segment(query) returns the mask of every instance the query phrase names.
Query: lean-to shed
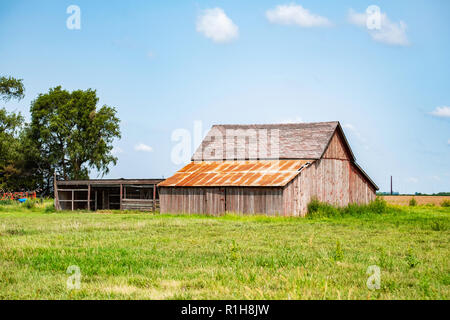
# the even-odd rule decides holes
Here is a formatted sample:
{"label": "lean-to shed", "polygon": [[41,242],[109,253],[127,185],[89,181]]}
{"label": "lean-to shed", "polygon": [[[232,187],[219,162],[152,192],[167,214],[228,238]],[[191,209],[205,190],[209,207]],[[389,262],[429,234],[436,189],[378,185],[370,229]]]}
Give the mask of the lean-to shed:
{"label": "lean-to shed", "polygon": [[339,122],[330,122],[285,124],[245,125],[217,125],[213,126],[193,156],[192,162],[158,185],[160,196],[160,207],[162,213],[200,213],[217,215],[227,212],[250,214],[305,216],[309,202],[313,198],[339,206],[344,206],[350,203],[364,204],[374,200],[377,186],[357,163]]}

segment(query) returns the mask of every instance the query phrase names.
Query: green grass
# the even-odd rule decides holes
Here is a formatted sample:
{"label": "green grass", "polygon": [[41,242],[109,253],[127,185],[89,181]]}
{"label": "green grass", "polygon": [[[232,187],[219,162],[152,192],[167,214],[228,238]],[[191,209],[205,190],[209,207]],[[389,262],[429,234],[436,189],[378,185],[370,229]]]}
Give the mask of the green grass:
{"label": "green grass", "polygon": [[[0,205],[0,299],[294,299],[450,299],[450,208],[432,207],[388,207],[387,213],[344,214],[335,216],[317,215],[312,218],[294,218],[228,215],[220,217],[109,212],[55,212],[48,202],[28,207],[21,205]],[[80,289],[68,290],[65,285],[69,275],[65,272],[70,265],[79,265],[82,275]],[[381,270],[381,286],[379,290],[368,290],[366,268],[376,264]]]}

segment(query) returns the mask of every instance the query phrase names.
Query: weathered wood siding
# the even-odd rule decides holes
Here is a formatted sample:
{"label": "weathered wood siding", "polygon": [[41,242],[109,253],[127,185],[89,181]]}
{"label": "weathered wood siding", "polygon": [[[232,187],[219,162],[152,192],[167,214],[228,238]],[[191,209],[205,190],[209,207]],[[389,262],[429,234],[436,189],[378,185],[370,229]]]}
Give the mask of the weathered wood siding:
{"label": "weathered wood siding", "polygon": [[327,148],[324,153],[323,157],[321,158],[326,159],[333,159],[346,160],[350,160],[351,158],[349,151],[346,146],[343,137],[339,131],[336,131],[333,135]]}
{"label": "weathered wood siding", "polygon": [[295,209],[294,214],[304,216],[307,211],[307,206],[313,197],[317,198],[320,201],[343,207],[349,203],[349,166],[350,162],[345,160],[327,159],[323,159],[315,162],[303,171],[294,179],[298,181],[292,181],[292,185],[297,185],[297,192],[290,196],[290,198],[297,197],[297,200],[286,200],[287,203],[292,203],[297,204],[295,208],[287,207],[286,210],[290,210]]}
{"label": "weathered wood siding", "polygon": [[279,215],[283,214],[283,193],[282,188],[278,187],[233,187],[225,188],[226,192],[226,211],[230,212],[248,214],[256,214]]}
{"label": "weathered wood siding", "polygon": [[281,214],[283,210],[282,197],[282,188],[248,187],[225,187],[221,188],[209,187],[160,187],[160,204],[162,213],[180,213],[220,215],[226,212],[248,214],[261,214],[276,215]]}
{"label": "weathered wood siding", "polygon": [[376,199],[376,191],[371,184],[368,183],[366,179],[353,164],[351,164],[350,173],[350,182],[349,193],[350,203],[366,204]]}
{"label": "weathered wood siding", "polygon": [[284,215],[306,215],[308,203],[315,197],[320,201],[329,203],[338,206],[345,206],[351,203],[355,203],[362,204],[375,200],[375,190],[367,180],[363,176],[352,162],[350,156],[349,152],[345,146],[342,135],[336,132],[332,138],[328,147],[322,159],[316,161],[311,165],[303,170],[296,178],[287,185],[284,191]]}

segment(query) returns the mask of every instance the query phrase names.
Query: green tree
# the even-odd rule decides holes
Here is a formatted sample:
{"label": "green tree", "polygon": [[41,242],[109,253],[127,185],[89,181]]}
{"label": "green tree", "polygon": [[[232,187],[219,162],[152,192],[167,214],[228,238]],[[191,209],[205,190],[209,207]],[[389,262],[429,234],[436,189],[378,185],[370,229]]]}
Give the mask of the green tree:
{"label": "green tree", "polygon": [[55,87],[45,94],[40,94],[37,99],[32,102],[31,108],[30,141],[34,142],[40,156],[41,162],[39,166],[45,171],[46,179],[55,172],[59,176],[65,179],[87,179],[91,169],[95,169],[102,175],[108,173],[110,164],[116,164],[117,159],[112,154],[112,143],[116,138],[120,138],[119,120],[116,116],[116,111],[114,107],[104,106],[97,108],[98,99],[95,90],[78,90],[71,92]]}
{"label": "green tree", "polygon": [[25,90],[24,88],[23,81],[22,79],[16,79],[12,77],[6,77],[2,76],[1,78],[0,76],[0,96],[2,100],[7,101],[8,101],[14,98],[15,99],[19,100],[23,99]]}
{"label": "green tree", "polygon": [[[0,188],[8,190],[13,189],[17,189],[16,179],[21,173],[22,169],[19,164],[23,155],[20,151],[21,142],[20,139],[20,134],[24,124],[24,120],[20,113],[9,112],[4,108],[0,108]],[[24,96],[24,88],[22,80],[9,77],[0,77],[0,100],[7,101],[13,99],[21,100]]]}

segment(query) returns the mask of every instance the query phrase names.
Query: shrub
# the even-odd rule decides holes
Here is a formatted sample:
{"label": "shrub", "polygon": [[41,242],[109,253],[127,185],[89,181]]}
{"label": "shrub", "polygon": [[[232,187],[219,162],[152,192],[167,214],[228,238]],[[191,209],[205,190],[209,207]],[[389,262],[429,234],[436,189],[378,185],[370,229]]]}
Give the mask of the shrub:
{"label": "shrub", "polygon": [[28,199],[24,204],[27,209],[31,209],[35,207],[36,206],[36,202],[30,199]]}
{"label": "shrub", "polygon": [[409,206],[417,206],[417,202],[415,198],[413,197],[412,197],[409,202]]}
{"label": "shrub", "polygon": [[333,259],[336,261],[342,261],[344,256],[344,253],[340,242],[339,239],[336,243],[336,247],[333,253]]}
{"label": "shrub", "polygon": [[0,200],[0,205],[10,205],[14,204],[14,201],[12,200],[6,199],[8,200]]}
{"label": "shrub", "polygon": [[410,248],[406,256],[406,261],[409,267],[412,268],[413,268],[419,264],[419,260],[418,259],[413,253],[411,248]]}
{"label": "shrub", "polygon": [[369,203],[368,207],[370,211],[380,214],[386,212],[387,206],[387,202],[383,199],[380,197],[376,197],[376,198],[373,202]]}
{"label": "shrub", "polygon": [[308,215],[308,217],[327,217],[341,215],[341,210],[327,203],[321,202],[317,199],[313,198],[310,202],[307,207]]}
{"label": "shrub", "polygon": [[307,207],[308,213],[307,217],[323,217],[340,216],[351,215],[358,216],[364,214],[370,213],[381,214],[387,212],[387,203],[383,198],[377,197],[374,201],[366,205],[361,205],[354,203],[349,204],[345,207],[336,207],[327,203],[321,202],[315,198],[313,198]]}
{"label": "shrub", "polygon": [[322,203],[316,198],[312,198],[310,202],[308,203],[307,208],[308,213],[311,214],[317,213],[321,207]]}
{"label": "shrub", "polygon": [[444,200],[443,202],[442,200],[441,206],[444,207],[450,207],[450,200]]}
{"label": "shrub", "polygon": [[50,205],[45,207],[45,211],[46,213],[50,213],[55,212],[55,208],[54,204],[52,204]]}

